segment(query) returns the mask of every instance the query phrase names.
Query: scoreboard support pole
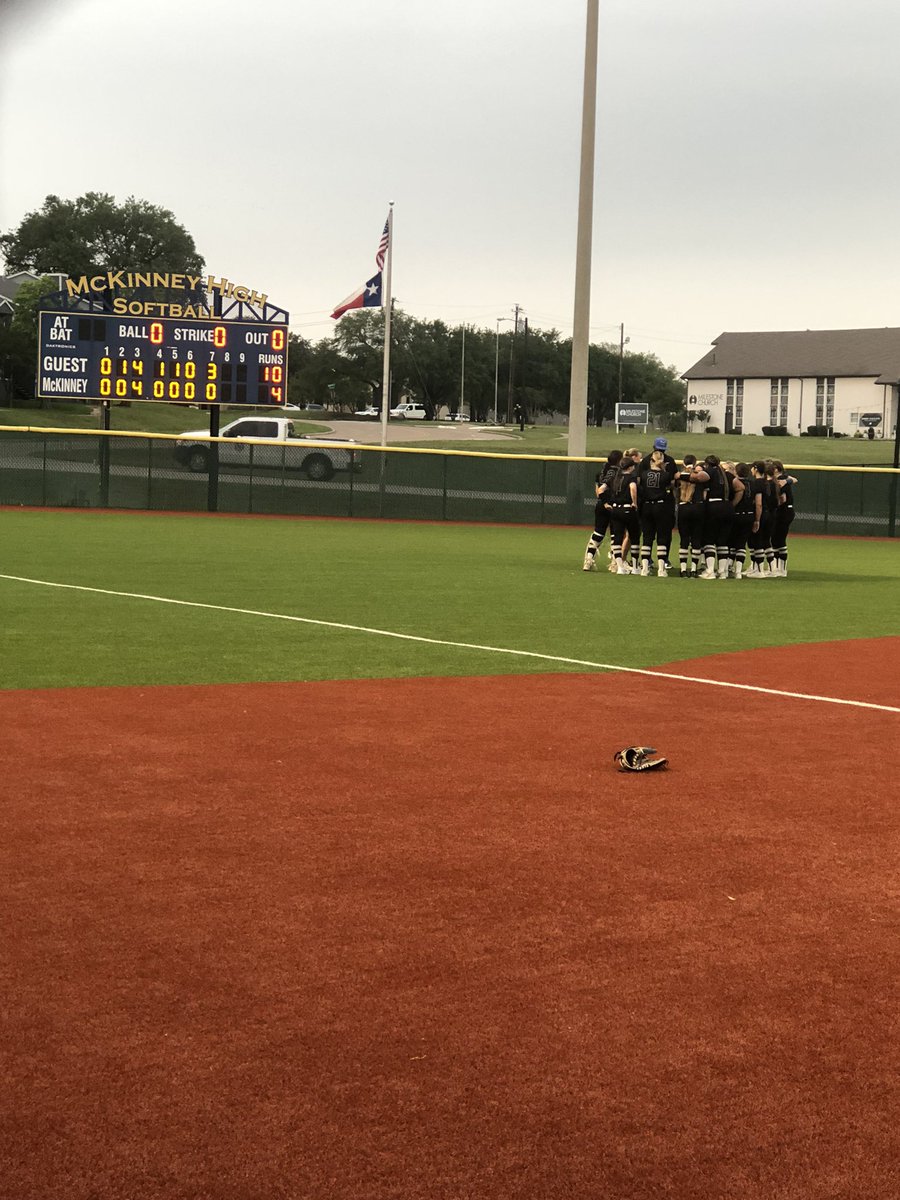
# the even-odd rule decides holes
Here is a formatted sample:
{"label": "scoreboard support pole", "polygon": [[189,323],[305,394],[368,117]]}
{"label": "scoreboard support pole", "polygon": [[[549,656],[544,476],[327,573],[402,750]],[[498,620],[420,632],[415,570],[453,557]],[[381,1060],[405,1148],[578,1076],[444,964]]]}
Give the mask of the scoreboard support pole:
{"label": "scoreboard support pole", "polygon": [[[208,512],[218,512],[219,453],[219,443],[211,440],[208,462]],[[210,409],[210,438],[218,438],[220,429],[220,404],[211,404]]]}
{"label": "scoreboard support pole", "polygon": [[[108,436],[101,436],[99,449],[100,489],[100,506],[107,509],[109,505],[110,461],[110,440]],[[102,399],[100,405],[101,429],[107,434],[111,427],[110,410],[110,402]]]}

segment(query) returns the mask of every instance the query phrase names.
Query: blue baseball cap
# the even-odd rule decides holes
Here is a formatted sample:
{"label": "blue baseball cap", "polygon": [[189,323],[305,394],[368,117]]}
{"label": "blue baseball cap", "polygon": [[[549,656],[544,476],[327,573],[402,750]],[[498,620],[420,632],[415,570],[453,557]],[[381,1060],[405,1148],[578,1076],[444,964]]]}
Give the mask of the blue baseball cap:
{"label": "blue baseball cap", "polygon": [[653,444],[653,449],[664,451],[668,448],[668,442],[666,438],[662,437],[657,437]]}

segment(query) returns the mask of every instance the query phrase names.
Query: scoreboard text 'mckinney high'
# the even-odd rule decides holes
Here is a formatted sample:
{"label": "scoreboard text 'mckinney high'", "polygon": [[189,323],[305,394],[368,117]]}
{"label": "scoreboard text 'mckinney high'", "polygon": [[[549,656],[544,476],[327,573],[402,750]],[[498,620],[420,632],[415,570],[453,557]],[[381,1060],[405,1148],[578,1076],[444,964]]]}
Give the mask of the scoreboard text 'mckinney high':
{"label": "scoreboard text 'mckinney high'", "polygon": [[[86,282],[93,291],[104,291],[108,309],[111,285],[143,278],[140,274],[119,272],[84,280],[67,289],[77,305],[65,311],[42,311],[39,315],[38,397],[109,401],[151,401],[179,403],[281,406],[286,402],[288,334],[287,313],[276,309],[280,321],[230,319],[213,314],[201,291],[187,293],[192,304],[181,306],[152,299],[112,299],[113,312],[98,310],[98,303],[82,308]],[[205,282],[228,298],[243,301],[245,295],[264,304],[268,298],[211,276]],[[198,276],[155,276],[160,282],[183,281],[186,287],[201,282]]]}

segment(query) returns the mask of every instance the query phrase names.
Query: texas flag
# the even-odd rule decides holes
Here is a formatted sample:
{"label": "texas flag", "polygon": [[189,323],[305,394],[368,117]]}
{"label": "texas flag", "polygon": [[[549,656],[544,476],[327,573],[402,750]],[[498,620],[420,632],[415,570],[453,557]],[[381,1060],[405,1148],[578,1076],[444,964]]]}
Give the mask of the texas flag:
{"label": "texas flag", "polygon": [[341,302],[331,314],[333,319],[338,319],[348,311],[353,309],[382,306],[382,274],[380,270],[361,287]]}

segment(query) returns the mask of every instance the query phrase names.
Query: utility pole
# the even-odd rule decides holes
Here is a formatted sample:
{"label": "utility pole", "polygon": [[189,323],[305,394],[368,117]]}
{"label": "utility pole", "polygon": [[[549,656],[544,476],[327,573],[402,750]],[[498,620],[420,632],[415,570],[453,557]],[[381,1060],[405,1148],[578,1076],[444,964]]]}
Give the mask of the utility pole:
{"label": "utility pole", "polygon": [[462,417],[464,410],[464,394],[465,372],[465,342],[466,328],[463,324],[462,329],[461,373],[459,412],[459,416]]}
{"label": "utility pole", "polygon": [[621,405],[623,397],[623,365],[625,340],[624,335],[624,323],[620,323],[620,330],[619,362],[618,367],[618,404]]}
{"label": "utility pole", "polygon": [[517,302],[514,308],[514,327],[511,345],[510,362],[508,386],[506,424],[511,423],[512,415],[512,402],[514,387],[515,353],[516,340],[519,324],[519,315],[521,307]]}

